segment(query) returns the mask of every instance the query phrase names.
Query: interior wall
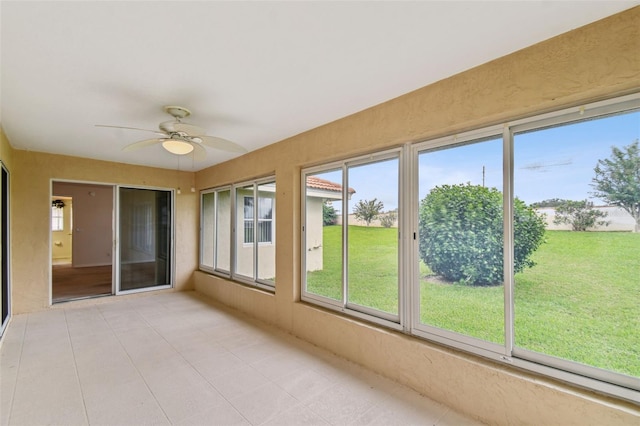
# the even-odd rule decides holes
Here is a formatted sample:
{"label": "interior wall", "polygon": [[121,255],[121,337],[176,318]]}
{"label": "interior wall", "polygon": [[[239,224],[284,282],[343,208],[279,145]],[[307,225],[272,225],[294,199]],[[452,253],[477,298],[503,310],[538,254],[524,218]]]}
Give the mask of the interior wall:
{"label": "interior wall", "polygon": [[[13,150],[12,185],[12,296],[14,314],[40,310],[50,306],[51,271],[50,264],[50,193],[52,180],[68,180],[89,183],[121,184],[134,186],[166,188],[188,188],[192,186],[194,173],[122,164],[82,158],[18,150]],[[198,194],[183,190],[182,194],[176,195],[176,227],[175,290],[193,289],[193,271],[197,268],[198,208]]]}
{"label": "interior wall", "polygon": [[[51,240],[52,260],[67,259],[72,259],[72,222],[71,218],[72,214],[72,206],[73,202],[71,198],[66,197],[63,199],[60,195],[53,195],[52,200],[61,199],[65,204],[63,208],[63,230],[53,230],[51,234]],[[54,185],[54,194],[55,194],[55,183]]]}
{"label": "interior wall", "polygon": [[277,184],[276,293],[270,294],[196,271],[195,289],[229,305],[407,385],[453,408],[492,424],[637,424],[640,419],[640,409],[630,403],[608,398],[542,377],[520,371],[467,354],[394,332],[300,302],[300,168],[409,143],[452,134],[640,90],[640,6],[535,45],[389,101],[198,173],[196,179],[198,190],[275,174]]}
{"label": "interior wall", "polygon": [[[67,228],[63,233],[73,233],[72,256],[72,263],[74,267],[81,267],[111,265],[113,253],[113,186],[65,182],[52,182],[52,195],[68,196],[73,198],[73,230]],[[70,209],[65,206],[65,213],[71,213]],[[65,224],[69,218],[65,217]]]}

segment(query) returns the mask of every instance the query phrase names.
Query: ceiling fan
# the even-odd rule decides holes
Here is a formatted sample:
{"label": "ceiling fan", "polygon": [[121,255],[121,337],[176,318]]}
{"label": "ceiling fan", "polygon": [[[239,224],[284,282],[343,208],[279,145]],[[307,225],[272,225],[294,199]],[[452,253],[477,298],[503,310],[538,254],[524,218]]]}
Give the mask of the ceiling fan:
{"label": "ceiling fan", "polygon": [[198,161],[206,159],[206,151],[205,146],[211,148],[231,152],[244,153],[248,150],[237,144],[222,138],[207,135],[205,130],[197,126],[180,121],[192,114],[188,109],[180,106],[170,106],[163,107],[165,112],[172,116],[174,120],[159,123],[159,131],[130,127],[106,125],[95,125],[98,127],[116,128],[152,132],[162,137],[142,140],[129,145],[123,148],[123,151],[132,151],[159,143],[169,152],[176,155],[185,155],[193,152],[193,158]]}

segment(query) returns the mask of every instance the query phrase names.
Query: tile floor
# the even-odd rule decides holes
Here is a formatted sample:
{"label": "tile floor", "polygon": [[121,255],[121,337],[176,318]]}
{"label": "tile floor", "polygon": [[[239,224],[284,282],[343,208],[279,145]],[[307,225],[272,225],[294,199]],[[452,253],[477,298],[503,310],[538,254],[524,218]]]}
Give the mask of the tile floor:
{"label": "tile floor", "polygon": [[0,425],[36,425],[47,424],[70,425],[135,425],[148,424],[213,425],[474,425],[478,423],[406,388],[282,332],[217,305],[193,292],[151,294],[135,297],[119,297],[63,304],[43,312],[14,316],[5,334],[0,351]]}

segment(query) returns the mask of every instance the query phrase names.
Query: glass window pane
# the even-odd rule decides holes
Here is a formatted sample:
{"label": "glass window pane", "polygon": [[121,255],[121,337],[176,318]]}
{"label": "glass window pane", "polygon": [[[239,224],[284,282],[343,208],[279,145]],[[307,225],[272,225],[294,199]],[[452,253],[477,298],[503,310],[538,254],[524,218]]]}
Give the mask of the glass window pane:
{"label": "glass window pane", "polygon": [[244,196],[244,225],[243,223],[244,231],[244,243],[247,244],[253,243],[254,239],[254,220],[253,222],[254,211],[253,196]]}
{"label": "glass window pane", "polygon": [[254,203],[253,196],[245,196],[244,199],[244,219],[253,219],[254,213]]}
{"label": "glass window pane", "polygon": [[250,184],[243,187],[236,188],[236,228],[237,232],[236,241],[236,267],[235,272],[240,275],[254,279],[254,224],[253,219],[254,215],[253,211],[254,207],[253,199],[254,195],[254,185]]}
{"label": "glass window pane", "polygon": [[[634,201],[636,211],[640,213],[640,160],[638,152],[640,113],[634,112],[515,135],[514,144],[514,194],[545,216],[545,240],[535,252],[532,259],[536,264],[515,274],[515,346],[568,360],[633,376],[640,377],[640,237],[637,220],[632,215]],[[526,241],[528,236],[515,234],[515,243]]]}
{"label": "glass window pane", "polygon": [[502,205],[502,138],[497,138],[433,151],[426,151],[419,154],[419,223],[420,319],[421,323],[496,343],[504,343],[503,233]]}
{"label": "glass window pane", "polygon": [[257,250],[258,262],[258,271],[257,278],[270,283],[275,283],[275,232],[273,231],[275,220],[275,192],[276,188],[275,181],[258,185],[258,213],[257,226],[258,246]]}
{"label": "glass window pane", "polygon": [[342,203],[342,170],[335,170],[306,175],[305,204],[305,227],[306,239],[305,243],[306,285],[307,292],[339,301],[342,300],[342,232],[341,217]]}
{"label": "glass window pane", "polygon": [[202,223],[201,238],[201,243],[200,264],[205,267],[212,268],[214,267],[214,248],[215,228],[214,224],[215,218],[215,192],[202,194],[201,199],[201,219]]}
{"label": "glass window pane", "polygon": [[52,206],[52,231],[64,231],[64,207]]}
{"label": "glass window pane", "polygon": [[171,192],[167,191],[125,188],[120,188],[120,291],[167,285],[171,284]]}
{"label": "glass window pane", "polygon": [[271,189],[275,189],[275,186],[259,185],[259,191],[263,191],[267,190],[269,192],[259,192],[258,218],[262,220],[268,219],[272,219],[273,201],[274,201],[273,197],[274,195],[271,191]]}
{"label": "glass window pane", "polygon": [[215,269],[219,271],[230,272],[230,261],[231,239],[230,235],[231,229],[231,190],[222,190],[216,192],[216,209],[215,240]]}
{"label": "glass window pane", "polygon": [[253,243],[254,231],[254,223],[253,219],[245,219],[244,222],[244,230],[243,228],[244,236],[244,242],[245,244],[249,244]]}
{"label": "glass window pane", "polygon": [[348,206],[348,274],[347,283],[348,303],[362,306],[397,315],[399,311],[398,262],[399,245],[397,222],[399,160],[396,158],[348,168],[349,195]]}

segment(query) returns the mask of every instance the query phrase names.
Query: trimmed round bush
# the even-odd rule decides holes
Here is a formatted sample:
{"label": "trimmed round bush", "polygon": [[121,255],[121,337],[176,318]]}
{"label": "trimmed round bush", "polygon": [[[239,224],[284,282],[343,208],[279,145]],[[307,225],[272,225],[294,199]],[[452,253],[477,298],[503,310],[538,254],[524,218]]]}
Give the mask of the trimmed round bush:
{"label": "trimmed round bush", "polygon": [[[478,185],[463,184],[436,186],[421,202],[419,212],[419,256],[433,272],[452,282],[462,282],[471,285],[495,285],[503,283],[503,220],[502,193],[494,188],[486,188]],[[514,199],[514,268],[516,273],[534,265],[530,257],[543,241],[545,226],[545,220],[519,199]]]}

